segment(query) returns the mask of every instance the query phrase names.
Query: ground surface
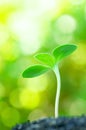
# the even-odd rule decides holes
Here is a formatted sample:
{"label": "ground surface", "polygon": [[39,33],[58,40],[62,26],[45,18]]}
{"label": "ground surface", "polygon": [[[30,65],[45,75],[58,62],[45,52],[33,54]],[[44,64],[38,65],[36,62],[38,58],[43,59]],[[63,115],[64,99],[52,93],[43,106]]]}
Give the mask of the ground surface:
{"label": "ground surface", "polygon": [[14,130],[86,130],[86,116],[80,116],[80,117],[78,116],[76,117],[66,117],[52,118],[45,118],[41,119],[31,122],[28,121],[22,124],[18,124],[13,128],[11,129]]}

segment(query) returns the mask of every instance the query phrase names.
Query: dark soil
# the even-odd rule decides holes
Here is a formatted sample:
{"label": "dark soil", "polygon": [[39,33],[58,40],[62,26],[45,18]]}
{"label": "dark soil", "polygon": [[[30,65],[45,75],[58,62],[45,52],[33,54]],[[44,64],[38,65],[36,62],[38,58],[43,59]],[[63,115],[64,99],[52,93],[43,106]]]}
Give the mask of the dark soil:
{"label": "dark soil", "polygon": [[66,117],[52,118],[45,118],[37,120],[32,122],[28,121],[22,124],[18,124],[13,128],[11,129],[14,130],[86,130],[86,116],[77,116],[72,117]]}

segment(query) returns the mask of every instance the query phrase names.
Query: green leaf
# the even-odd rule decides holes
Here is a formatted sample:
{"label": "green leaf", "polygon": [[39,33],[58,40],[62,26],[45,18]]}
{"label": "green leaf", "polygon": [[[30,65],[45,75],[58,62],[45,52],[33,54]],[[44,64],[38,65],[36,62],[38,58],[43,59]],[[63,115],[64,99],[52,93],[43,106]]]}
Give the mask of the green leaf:
{"label": "green leaf", "polygon": [[51,67],[55,64],[55,60],[54,57],[47,53],[40,53],[36,55],[35,54],[35,58],[46,65],[50,66]]}
{"label": "green leaf", "polygon": [[24,78],[32,78],[40,75],[46,72],[51,68],[46,66],[40,65],[33,65],[35,66],[31,66],[24,71],[23,74],[22,74]]}
{"label": "green leaf", "polygon": [[76,50],[77,46],[73,44],[67,44],[60,46],[56,48],[53,50],[53,54],[57,62],[59,61],[70,54],[74,51]]}

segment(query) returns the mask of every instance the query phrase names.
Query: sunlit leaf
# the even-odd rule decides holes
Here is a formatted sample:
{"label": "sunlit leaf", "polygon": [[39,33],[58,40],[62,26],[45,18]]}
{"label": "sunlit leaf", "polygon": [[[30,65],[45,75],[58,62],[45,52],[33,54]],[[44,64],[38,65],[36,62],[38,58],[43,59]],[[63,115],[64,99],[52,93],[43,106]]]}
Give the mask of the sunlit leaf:
{"label": "sunlit leaf", "polygon": [[59,61],[70,54],[74,51],[76,50],[77,46],[73,44],[67,44],[60,46],[56,48],[53,50],[53,54],[57,62]]}
{"label": "sunlit leaf", "polygon": [[40,53],[36,55],[35,54],[35,58],[46,65],[50,66],[51,67],[54,65],[55,61],[54,57],[47,53]]}
{"label": "sunlit leaf", "polygon": [[34,65],[29,67],[22,73],[24,74],[22,74],[24,78],[32,78],[40,75],[46,72],[51,68],[46,66],[40,65]]}

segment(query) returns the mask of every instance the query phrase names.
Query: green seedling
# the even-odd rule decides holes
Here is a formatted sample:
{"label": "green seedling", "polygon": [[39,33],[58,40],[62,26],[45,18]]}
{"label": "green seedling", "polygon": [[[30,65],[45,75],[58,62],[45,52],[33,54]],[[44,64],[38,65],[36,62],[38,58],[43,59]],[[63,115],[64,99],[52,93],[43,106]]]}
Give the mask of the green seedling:
{"label": "green seedling", "polygon": [[58,81],[57,86],[58,88],[56,93],[55,108],[55,117],[58,117],[59,99],[60,95],[61,82],[60,79],[60,75],[58,67],[59,60],[60,61],[64,58],[70,54],[74,51],[76,50],[77,46],[73,44],[65,44],[60,46],[58,47],[57,47],[54,49],[53,50],[51,54],[47,53],[39,53],[34,56],[37,60],[41,62],[43,64],[38,64],[30,66],[24,71],[22,75],[23,75],[24,78],[32,78],[40,75],[52,69],[55,73],[56,77],[56,78]]}

